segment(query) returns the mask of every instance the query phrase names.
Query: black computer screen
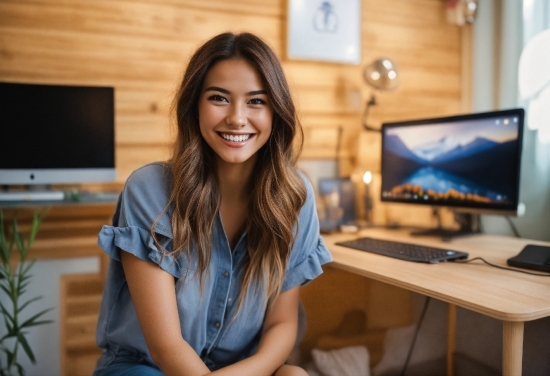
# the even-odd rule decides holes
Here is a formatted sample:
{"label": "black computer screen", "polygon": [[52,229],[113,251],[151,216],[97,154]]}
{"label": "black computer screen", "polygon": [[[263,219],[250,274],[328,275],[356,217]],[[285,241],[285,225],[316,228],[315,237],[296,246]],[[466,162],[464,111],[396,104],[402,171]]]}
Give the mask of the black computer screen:
{"label": "black computer screen", "polygon": [[2,125],[0,132],[2,143],[0,150],[0,170],[3,176],[0,180],[2,184],[18,183],[22,184],[33,183],[32,179],[44,184],[71,182],[111,180],[115,166],[114,90],[112,87],[59,85],[0,82],[0,117]]}
{"label": "black computer screen", "polygon": [[515,214],[518,206],[523,125],[524,113],[523,109],[506,110],[456,116],[386,123],[382,125],[381,187],[381,200],[387,202],[397,202],[424,205],[447,206],[467,211]]}

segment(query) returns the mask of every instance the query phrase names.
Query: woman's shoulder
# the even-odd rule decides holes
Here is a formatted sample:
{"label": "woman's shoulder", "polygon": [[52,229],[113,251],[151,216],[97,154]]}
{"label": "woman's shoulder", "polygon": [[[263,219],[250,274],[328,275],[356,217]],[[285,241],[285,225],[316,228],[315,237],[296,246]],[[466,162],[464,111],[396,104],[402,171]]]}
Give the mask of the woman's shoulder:
{"label": "woman's shoulder", "polygon": [[170,192],[171,180],[171,174],[169,166],[164,162],[153,162],[142,166],[133,171],[127,179],[124,188],[124,192],[127,194],[134,194],[150,196],[151,195],[165,195]]}
{"label": "woman's shoulder", "polygon": [[128,178],[126,182],[126,186],[131,185],[129,186],[151,185],[151,183],[162,184],[167,184],[171,174],[169,167],[166,162],[151,162],[140,167],[133,171]]}
{"label": "woman's shoulder", "polygon": [[308,202],[315,201],[315,191],[311,182],[311,181],[307,175],[307,174],[300,170],[298,170],[298,174],[301,178],[303,180],[304,186],[306,190],[306,200],[304,204],[305,206]]}
{"label": "woman's shoulder", "polygon": [[[165,211],[171,191],[171,175],[169,166],[163,162],[153,162],[140,167],[131,173],[126,182],[121,196],[125,219],[128,225],[140,225],[147,228],[161,213]],[[164,220],[161,220],[162,225],[169,227]]]}

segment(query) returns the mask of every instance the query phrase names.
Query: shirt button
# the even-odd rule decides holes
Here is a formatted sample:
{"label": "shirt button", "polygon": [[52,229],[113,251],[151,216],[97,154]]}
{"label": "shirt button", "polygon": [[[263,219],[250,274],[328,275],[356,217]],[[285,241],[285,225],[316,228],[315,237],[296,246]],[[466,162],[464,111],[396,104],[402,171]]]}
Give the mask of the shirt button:
{"label": "shirt button", "polygon": [[218,329],[220,326],[220,322],[216,322],[215,325]]}
{"label": "shirt button", "polygon": [[229,276],[229,272],[226,271],[224,274],[225,277],[228,277]]}
{"label": "shirt button", "polygon": [[232,302],[232,298],[228,298],[228,302]]}

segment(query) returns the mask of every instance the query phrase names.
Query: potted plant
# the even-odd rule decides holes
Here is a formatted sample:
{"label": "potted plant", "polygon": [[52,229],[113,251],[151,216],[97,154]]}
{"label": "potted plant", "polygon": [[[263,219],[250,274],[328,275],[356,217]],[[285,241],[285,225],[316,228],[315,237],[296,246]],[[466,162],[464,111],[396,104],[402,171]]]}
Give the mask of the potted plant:
{"label": "potted plant", "polygon": [[[12,229],[9,239],[5,230],[3,214],[0,209],[0,289],[0,295],[4,295],[0,301],[0,310],[3,316],[3,329],[0,333],[0,375],[25,375],[25,371],[19,361],[19,356],[22,350],[33,364],[37,362],[26,336],[30,327],[51,323],[51,320],[41,320],[44,314],[51,310],[51,308],[39,312],[26,319],[21,316],[22,312],[34,302],[42,298],[41,296],[25,300],[24,294],[31,281],[32,276],[30,272],[35,260],[27,261],[29,252],[48,209],[34,211],[28,239],[25,239],[19,230],[16,216],[12,221]],[[14,257],[14,249],[16,249],[18,256]]]}

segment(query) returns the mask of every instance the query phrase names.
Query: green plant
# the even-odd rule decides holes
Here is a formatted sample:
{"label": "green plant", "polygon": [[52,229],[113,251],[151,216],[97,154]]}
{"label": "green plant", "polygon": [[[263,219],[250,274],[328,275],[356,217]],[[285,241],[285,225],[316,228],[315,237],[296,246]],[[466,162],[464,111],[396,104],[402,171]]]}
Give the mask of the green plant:
{"label": "green plant", "polygon": [[[32,303],[42,298],[41,295],[22,302],[22,297],[31,281],[32,276],[30,272],[35,260],[27,261],[28,254],[48,209],[34,211],[30,232],[26,241],[19,230],[16,217],[13,218],[11,235],[9,241],[6,236],[3,214],[0,209],[0,287],[8,298],[0,300],[0,310],[3,315],[6,333],[0,335],[0,375],[12,375],[14,370],[16,375],[25,375],[25,371],[17,359],[21,347],[32,363],[36,364],[36,359],[26,338],[27,330],[31,327],[49,323],[52,320],[40,320],[40,318],[52,308],[41,311],[22,321],[21,312]],[[15,247],[19,255],[19,260],[11,260]]]}

